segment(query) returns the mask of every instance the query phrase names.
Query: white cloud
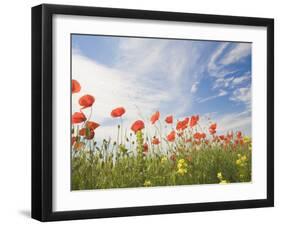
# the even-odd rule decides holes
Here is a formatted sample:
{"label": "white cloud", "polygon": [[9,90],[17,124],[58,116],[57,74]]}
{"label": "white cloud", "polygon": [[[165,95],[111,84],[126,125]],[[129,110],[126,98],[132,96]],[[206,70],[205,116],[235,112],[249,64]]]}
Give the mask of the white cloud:
{"label": "white cloud", "polygon": [[232,82],[233,87],[241,84],[246,81],[250,79],[250,72],[248,72],[243,75],[239,77],[234,78]]}
{"label": "white cloud", "polygon": [[217,78],[214,83],[213,85],[213,89],[220,88],[225,88],[229,87],[229,86],[234,78],[234,77],[227,78],[221,77],[222,78]]}
{"label": "white cloud", "polygon": [[251,114],[247,111],[239,113],[233,113],[222,115],[217,118],[218,126],[217,128],[218,134],[224,134],[229,131],[233,131],[233,132],[241,130],[239,131],[241,131],[247,135],[251,135],[251,119],[252,121]]}
{"label": "white cloud", "polygon": [[239,88],[233,91],[233,95],[230,98],[230,100],[237,102],[242,102],[247,104],[251,102],[251,87],[242,87],[244,88]]}
{"label": "white cloud", "polygon": [[249,55],[250,55],[251,51],[251,44],[249,43],[238,43],[240,44],[236,44],[236,46],[225,55],[220,62],[221,64],[226,65],[232,64],[237,62],[238,61],[242,60],[243,58]]}
{"label": "white cloud", "polygon": [[229,44],[227,43],[222,43],[215,51],[211,57],[209,62],[208,64],[208,68],[209,72],[212,71],[217,70],[218,68],[217,64],[217,60],[221,55],[226,48]]}
{"label": "white cloud", "polygon": [[199,82],[195,82],[195,84],[194,82],[191,88],[191,93],[196,93],[198,89]]}
{"label": "white cloud", "polygon": [[220,89],[218,94],[204,98],[200,99],[199,98],[197,102],[200,103],[201,103],[215,99],[219,97],[225,96],[229,93],[227,91]]}

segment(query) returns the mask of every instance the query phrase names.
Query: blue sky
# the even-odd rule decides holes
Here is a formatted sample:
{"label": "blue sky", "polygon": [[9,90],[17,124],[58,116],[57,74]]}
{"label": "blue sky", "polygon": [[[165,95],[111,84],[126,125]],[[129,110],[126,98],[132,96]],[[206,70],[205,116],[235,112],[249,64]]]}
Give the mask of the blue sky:
{"label": "blue sky", "polygon": [[[247,134],[251,135],[251,43],[220,42],[214,41],[190,40],[160,39],[83,35],[82,35],[72,35],[72,64],[73,78],[79,80],[82,86],[82,92],[93,94],[96,98],[93,117],[102,124],[105,128],[109,129],[117,123],[110,118],[110,109],[119,106],[123,106],[128,110],[123,122],[129,126],[132,121],[139,118],[146,119],[155,111],[159,110],[163,119],[166,115],[173,114],[175,118],[181,118],[195,114],[199,114],[205,124],[216,121],[218,125],[218,131],[222,133],[231,130],[241,130]],[[77,101],[78,96],[74,96],[73,104]],[[73,111],[80,107],[74,104]]]}

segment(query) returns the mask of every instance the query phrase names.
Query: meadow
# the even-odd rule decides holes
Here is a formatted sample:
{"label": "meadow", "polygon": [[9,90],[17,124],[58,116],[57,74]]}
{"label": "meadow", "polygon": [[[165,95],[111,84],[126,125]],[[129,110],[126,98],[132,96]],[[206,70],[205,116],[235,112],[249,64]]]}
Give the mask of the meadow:
{"label": "meadow", "polygon": [[[138,118],[131,123],[131,128],[124,128],[120,121],[116,120],[116,129],[118,133],[116,138],[105,139],[99,143],[95,139],[95,135],[101,125],[90,118],[95,99],[93,95],[88,94],[80,97],[79,102],[81,108],[79,112],[74,112],[72,116],[71,186],[72,190],[99,189],[136,187],[167,186],[201,184],[225,184],[239,182],[251,182],[252,141],[250,137],[243,135],[242,131],[229,131],[224,134],[217,134],[218,122],[209,121],[207,125],[200,125],[200,115],[193,115],[178,119],[171,115],[162,116],[159,111],[152,112],[148,122]],[[118,118],[126,117],[126,109],[121,106],[115,106],[107,117]],[[82,88],[77,80],[72,80],[72,94],[77,95]],[[155,132],[152,137],[145,129],[148,124],[155,127]],[[170,131],[166,133],[158,128],[169,127]],[[90,108],[90,114],[86,116],[84,110]],[[124,134],[125,130],[130,132]]]}

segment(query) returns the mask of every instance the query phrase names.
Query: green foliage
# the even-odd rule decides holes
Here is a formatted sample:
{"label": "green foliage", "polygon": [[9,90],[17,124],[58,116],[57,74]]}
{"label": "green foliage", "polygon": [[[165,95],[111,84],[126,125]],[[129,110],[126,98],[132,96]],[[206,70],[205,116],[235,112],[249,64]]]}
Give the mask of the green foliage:
{"label": "green foliage", "polygon": [[242,145],[235,148],[230,147],[225,149],[220,146],[201,146],[200,149],[189,149],[177,151],[175,158],[171,158],[171,154],[163,154],[166,152],[161,152],[154,154],[143,154],[143,136],[141,132],[136,134],[137,138],[136,153],[131,150],[127,150],[124,145],[119,145],[119,152],[116,153],[110,152],[109,141],[104,141],[101,148],[95,148],[94,151],[87,151],[83,150],[77,151],[73,151],[72,158],[72,190],[117,188],[159,186],[202,184],[228,183],[241,182],[251,182],[251,150],[250,145]]}

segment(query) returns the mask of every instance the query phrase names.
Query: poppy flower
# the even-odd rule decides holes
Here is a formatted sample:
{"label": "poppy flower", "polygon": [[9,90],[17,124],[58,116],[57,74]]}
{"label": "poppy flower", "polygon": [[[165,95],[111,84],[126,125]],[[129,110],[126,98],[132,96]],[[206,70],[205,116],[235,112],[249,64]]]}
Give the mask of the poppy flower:
{"label": "poppy flower", "polygon": [[189,120],[189,118],[187,116],[183,121],[183,122],[187,127]]}
{"label": "poppy flower", "polygon": [[81,87],[78,81],[76,80],[72,80],[72,93],[78,93],[81,89]]}
{"label": "poppy flower", "polygon": [[222,142],[225,138],[225,136],[224,135],[220,135],[219,137],[221,141],[222,139]]}
{"label": "poppy flower", "polygon": [[84,136],[86,140],[87,139],[89,140],[93,139],[93,138],[95,134],[94,130],[92,130],[85,128],[83,128],[79,130],[79,134],[80,136]]}
{"label": "poppy flower", "polygon": [[86,115],[85,117],[84,113],[80,112],[75,112],[72,116],[72,124],[79,123],[86,121]]}
{"label": "poppy flower", "polygon": [[201,133],[197,132],[193,135],[194,138],[200,140],[201,138]]}
{"label": "poppy flower", "polygon": [[206,134],[205,133],[201,133],[201,138],[204,139],[206,138]]}
{"label": "poppy flower", "polygon": [[113,109],[111,113],[111,116],[114,117],[120,117],[125,113],[125,109],[123,107],[119,107],[114,109]]}
{"label": "poppy flower", "polygon": [[90,129],[90,130],[94,130],[100,126],[101,125],[93,121],[87,121],[86,123],[86,127]]}
{"label": "poppy flower", "polygon": [[86,139],[90,140],[94,138],[95,134],[94,130],[89,130],[89,134],[86,135],[85,138]]}
{"label": "poppy flower", "polygon": [[199,115],[195,115],[197,116],[192,116],[190,122],[190,127],[192,127],[196,125],[199,120]]}
{"label": "poppy flower", "polygon": [[92,106],[95,101],[95,98],[91,95],[86,95],[82,96],[79,100],[79,104],[83,107],[80,109],[84,109]]}
{"label": "poppy flower", "polygon": [[185,118],[184,120],[178,122],[176,128],[178,130],[183,130],[187,128],[189,120],[189,118]]}
{"label": "poppy flower", "polygon": [[83,128],[79,130],[79,135],[81,136],[85,136],[86,134],[86,128]]}
{"label": "poppy flower", "polygon": [[217,124],[215,123],[214,123],[210,125],[209,130],[210,134],[212,135],[216,133]]}
{"label": "poppy flower", "polygon": [[167,116],[165,120],[166,123],[171,124],[173,123],[173,116],[171,115],[169,116]]}
{"label": "poppy flower", "polygon": [[72,137],[71,141],[72,145],[76,142],[76,137]]}
{"label": "poppy flower", "polygon": [[160,142],[158,138],[154,137],[152,141],[152,144],[156,145],[160,144]]}
{"label": "poppy flower", "polygon": [[171,131],[173,132],[169,132],[171,133],[167,135],[167,140],[171,142],[173,142],[175,140],[176,132],[175,131]]}
{"label": "poppy flower", "polygon": [[241,139],[242,137],[242,132],[240,131],[238,131],[236,135],[238,139]]}
{"label": "poppy flower", "polygon": [[227,137],[228,139],[232,139],[233,137],[233,132],[232,131],[227,133]]}
{"label": "poppy flower", "polygon": [[145,143],[143,145],[143,150],[144,154],[147,154],[148,150],[148,145],[149,144]]}
{"label": "poppy flower", "polygon": [[131,127],[131,130],[135,132],[136,133],[140,130],[142,130],[145,126],[144,127],[144,122],[142,120],[138,120],[134,122]]}
{"label": "poppy flower", "polygon": [[159,121],[160,116],[160,112],[158,111],[156,112],[152,115],[150,120],[153,125],[158,119]]}
{"label": "poppy flower", "polygon": [[210,125],[209,129],[212,130],[216,130],[217,126],[217,125],[218,124],[214,123]]}

